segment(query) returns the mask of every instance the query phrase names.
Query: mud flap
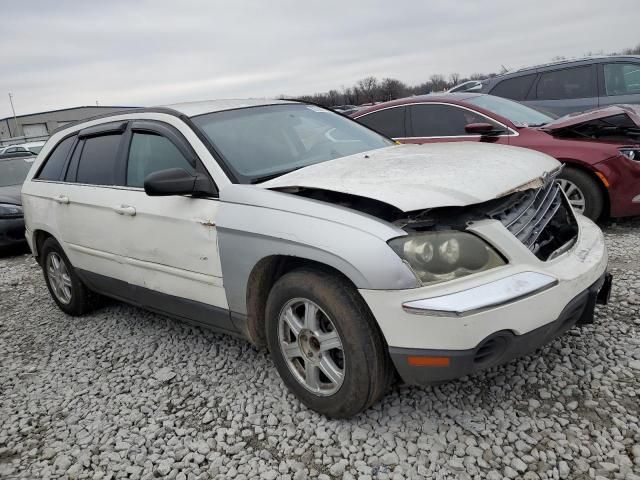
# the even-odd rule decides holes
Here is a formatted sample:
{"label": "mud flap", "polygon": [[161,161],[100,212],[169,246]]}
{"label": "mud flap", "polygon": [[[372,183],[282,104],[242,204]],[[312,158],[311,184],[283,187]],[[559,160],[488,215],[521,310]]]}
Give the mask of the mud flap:
{"label": "mud flap", "polygon": [[611,292],[613,275],[609,273],[606,273],[604,282],[602,286],[597,295],[597,304],[607,305],[609,303]]}
{"label": "mud flap", "polygon": [[578,326],[594,323],[594,313],[596,304],[607,304],[610,297],[612,282],[612,276],[610,273],[606,273],[588,289],[588,297],[583,311],[576,324]]}

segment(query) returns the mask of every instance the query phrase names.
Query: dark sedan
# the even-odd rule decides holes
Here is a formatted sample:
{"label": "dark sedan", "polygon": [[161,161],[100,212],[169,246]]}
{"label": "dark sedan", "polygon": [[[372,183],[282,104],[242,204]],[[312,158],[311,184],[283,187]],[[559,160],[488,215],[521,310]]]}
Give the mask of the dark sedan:
{"label": "dark sedan", "polygon": [[25,229],[21,199],[21,187],[27,175],[35,157],[24,157],[22,158],[12,158],[0,159],[0,248],[4,248],[23,244],[26,242],[24,234]]}

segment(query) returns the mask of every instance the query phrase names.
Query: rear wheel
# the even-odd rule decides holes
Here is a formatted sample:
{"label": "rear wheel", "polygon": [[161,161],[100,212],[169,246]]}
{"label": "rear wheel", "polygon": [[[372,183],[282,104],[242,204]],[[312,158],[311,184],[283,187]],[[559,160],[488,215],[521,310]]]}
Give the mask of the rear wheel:
{"label": "rear wheel", "polygon": [[285,384],[309,408],[331,417],[344,418],[352,416],[366,409],[374,403],[385,393],[393,378],[393,371],[384,342],[373,317],[353,286],[341,278],[326,272],[307,270],[298,270],[286,274],[276,282],[269,295],[266,314],[267,341],[276,367]]}
{"label": "rear wheel", "polygon": [[76,273],[58,242],[54,238],[49,238],[43,243],[41,254],[43,271],[46,283],[52,297],[61,310],[70,315],[81,315],[85,313],[90,309],[92,297],[91,293],[82,282]]}
{"label": "rear wheel", "polygon": [[596,182],[587,172],[571,167],[565,167],[559,176],[558,182],[565,193],[570,203],[575,211],[582,214],[595,221],[599,219],[603,211],[604,204],[604,200],[602,192],[599,186]]}

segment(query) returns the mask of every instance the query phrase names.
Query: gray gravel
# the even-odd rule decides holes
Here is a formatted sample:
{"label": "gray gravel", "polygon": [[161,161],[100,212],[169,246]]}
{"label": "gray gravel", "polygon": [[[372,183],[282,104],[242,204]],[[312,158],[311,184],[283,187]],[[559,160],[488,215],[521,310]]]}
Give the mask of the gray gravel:
{"label": "gray gravel", "polygon": [[38,267],[28,255],[0,258],[0,478],[144,478],[199,479],[218,478],[305,479],[384,479],[417,478],[494,479],[511,478],[640,479],[640,219],[614,225],[606,230],[615,282],[612,305],[598,308],[596,325],[568,333],[538,354],[470,378],[431,388],[400,387],[373,408],[351,421],[330,421],[304,408],[283,386],[266,353],[242,341],[184,325],[173,320],[118,303],[109,303],[90,315],[76,320],[61,313],[50,299]]}

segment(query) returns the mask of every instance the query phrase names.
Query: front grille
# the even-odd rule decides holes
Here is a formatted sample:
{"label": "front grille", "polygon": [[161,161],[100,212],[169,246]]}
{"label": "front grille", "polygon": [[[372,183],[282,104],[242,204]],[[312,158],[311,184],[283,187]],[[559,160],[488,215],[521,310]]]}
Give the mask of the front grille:
{"label": "front grille", "polygon": [[497,219],[531,251],[540,259],[545,261],[553,258],[568,249],[578,236],[578,228],[576,220],[566,198],[559,185],[554,180],[537,189],[532,189],[517,193],[512,196],[508,206],[500,211],[491,213],[491,218]]}

